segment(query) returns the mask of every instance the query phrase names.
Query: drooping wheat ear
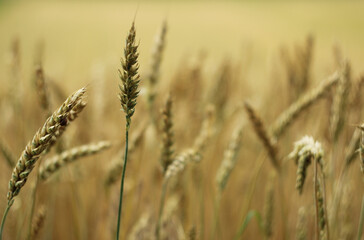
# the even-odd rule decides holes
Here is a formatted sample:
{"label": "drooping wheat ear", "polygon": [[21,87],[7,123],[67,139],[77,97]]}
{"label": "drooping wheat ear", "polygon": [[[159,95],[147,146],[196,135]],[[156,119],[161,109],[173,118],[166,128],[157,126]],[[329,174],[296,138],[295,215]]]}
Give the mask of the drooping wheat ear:
{"label": "drooping wheat ear", "polygon": [[149,88],[148,93],[148,102],[150,106],[151,110],[152,110],[156,94],[156,86],[159,80],[161,61],[162,63],[163,52],[165,48],[166,42],[167,25],[166,21],[163,21],[162,25],[158,33],[155,38],[154,45],[152,51],[150,68],[148,76],[147,76]]}
{"label": "drooping wheat ear", "polygon": [[320,240],[323,240],[327,238],[325,229],[326,227],[326,215],[324,202],[324,198],[322,192],[321,184],[319,180],[318,180],[316,184],[317,184],[316,190],[317,190],[315,194],[316,194],[317,203],[318,207],[318,222],[319,226]]}
{"label": "drooping wheat ear", "polygon": [[67,164],[75,161],[83,157],[93,155],[111,147],[111,143],[107,141],[103,141],[93,144],[81,145],[83,146],[73,148],[51,158],[44,161],[44,162],[40,167],[39,174],[41,179],[44,180],[48,179],[51,175]]}
{"label": "drooping wheat ear", "polygon": [[345,152],[345,169],[348,169],[351,164],[355,159],[357,156],[357,150],[358,150],[360,145],[361,131],[358,129],[357,128],[354,132],[349,144]]}
{"label": "drooping wheat ear", "polygon": [[139,92],[138,88],[140,81],[140,77],[138,73],[139,68],[138,59],[139,54],[137,50],[138,50],[138,46],[135,41],[136,34],[135,27],[133,22],[130,30],[127,37],[126,41],[126,45],[124,51],[124,58],[121,59],[121,63],[122,69],[119,69],[119,77],[122,83],[119,85],[120,91],[119,96],[121,103],[122,108],[126,115],[126,124],[127,130],[129,129],[132,117],[135,111],[135,107],[137,103],[137,99]]}
{"label": "drooping wheat ear", "polygon": [[42,128],[37,131],[31,142],[30,141],[21,155],[13,171],[11,179],[9,182],[9,190],[7,196],[9,202],[13,200],[13,198],[19,194],[19,192],[26,182],[28,177],[35,165],[40,156],[47,148],[52,138],[55,134],[58,131],[65,125],[70,114],[73,108],[81,101],[86,89],[82,88],[70,96],[66,100],[57,111],[54,112],[46,121]]}
{"label": "drooping wheat ear", "polygon": [[277,151],[277,147],[275,141],[271,138],[266,130],[262,120],[256,113],[249,103],[245,101],[244,106],[246,111],[252,124],[256,134],[257,134],[259,138],[262,142],[267,151],[271,161],[274,168],[278,171],[280,170],[280,163],[278,162]]}
{"label": "drooping wheat ear", "polygon": [[235,166],[241,145],[242,136],[243,130],[243,126],[241,123],[234,131],[233,135],[229,143],[228,147],[225,151],[223,160],[218,170],[216,176],[216,180],[217,188],[221,194],[225,188],[231,173]]}
{"label": "drooping wheat ear", "polygon": [[302,96],[292,104],[284,112],[280,114],[275,122],[271,125],[270,131],[275,138],[279,138],[284,132],[293,122],[298,116],[311,106],[318,100],[324,96],[326,92],[332,88],[338,81],[339,77],[339,73],[335,73],[325,81],[318,86]]}
{"label": "drooping wheat ear", "polygon": [[304,207],[300,207],[298,213],[298,218],[296,228],[296,240],[306,240],[307,238],[307,221],[306,212]]}
{"label": "drooping wheat ear", "polygon": [[35,69],[34,82],[37,92],[38,96],[38,99],[43,110],[45,111],[47,115],[51,115],[50,106],[48,91],[47,85],[45,79],[43,68],[43,67],[40,62],[36,67]]}
{"label": "drooping wheat ear", "polygon": [[43,227],[44,226],[44,222],[46,217],[46,210],[45,206],[41,206],[38,211],[32,223],[31,235],[31,239],[33,240],[37,239],[39,233]]}
{"label": "drooping wheat ear", "polygon": [[[123,169],[124,164],[123,157],[124,153],[123,150],[120,150],[113,159],[107,169],[107,172],[105,180],[105,187],[109,187],[115,183],[120,177]],[[130,143],[128,147],[128,154],[131,155],[134,153],[138,146],[142,143],[144,134],[147,127],[147,123],[143,123],[134,133],[131,137]]]}
{"label": "drooping wheat ear", "polygon": [[164,173],[172,162],[174,160],[172,159],[174,151],[173,147],[174,143],[174,132],[172,128],[173,128],[172,110],[172,99],[170,94],[169,94],[166,101],[165,105],[162,111],[162,145],[160,161],[162,167]]}
{"label": "drooping wheat ear", "polygon": [[171,177],[175,176],[179,173],[183,171],[186,165],[189,161],[199,162],[201,159],[201,155],[192,149],[189,149],[185,151],[176,156],[173,161],[168,167],[165,173],[165,181],[168,181]]}
{"label": "drooping wheat ear", "polygon": [[265,195],[263,213],[263,220],[264,234],[266,239],[268,239],[272,237],[273,231],[273,227],[272,227],[274,215],[274,189],[273,185],[274,179],[274,174],[270,174],[272,175],[269,178],[269,183],[268,183],[265,191]]}
{"label": "drooping wheat ear", "polygon": [[359,128],[361,131],[361,137],[360,142],[359,153],[361,164],[361,170],[364,175],[364,124],[362,124]]}
{"label": "drooping wheat ear", "polygon": [[338,83],[338,85],[334,95],[331,112],[330,126],[331,130],[332,137],[334,142],[336,142],[340,134],[345,122],[346,112],[347,105],[351,82],[350,69],[349,63],[346,60],[343,64],[343,66]]}
{"label": "drooping wheat ear", "polygon": [[9,167],[12,168],[15,166],[15,158],[12,153],[11,153],[9,149],[5,144],[5,143],[0,140],[0,150]]}
{"label": "drooping wheat ear", "polygon": [[64,123],[55,133],[52,137],[46,150],[46,152],[49,152],[50,150],[55,144],[63,134],[70,123],[74,121],[86,106],[87,104],[87,102],[83,100],[82,96],[69,113],[64,121]]}
{"label": "drooping wheat ear", "polygon": [[299,194],[302,194],[303,188],[307,173],[307,169],[313,160],[313,162],[317,161],[320,166],[323,172],[324,164],[323,159],[324,153],[323,149],[320,143],[316,141],[311,137],[305,135],[302,139],[294,143],[294,150],[290,153],[288,157],[294,160],[297,166],[297,171],[296,188],[299,192]]}

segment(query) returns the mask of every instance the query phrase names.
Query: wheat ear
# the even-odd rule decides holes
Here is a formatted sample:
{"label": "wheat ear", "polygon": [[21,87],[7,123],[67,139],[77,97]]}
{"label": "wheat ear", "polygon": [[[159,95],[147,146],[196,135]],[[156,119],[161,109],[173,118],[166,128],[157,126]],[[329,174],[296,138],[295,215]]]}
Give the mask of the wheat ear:
{"label": "wheat ear", "polygon": [[341,72],[336,91],[333,99],[332,108],[331,119],[330,124],[333,141],[336,142],[340,134],[345,122],[345,118],[346,114],[345,114],[347,106],[351,82],[350,75],[350,66],[348,62],[343,62],[343,68]]}
{"label": "wheat ear", "polygon": [[324,163],[323,165],[323,158],[324,154],[323,149],[320,143],[316,141],[311,137],[305,136],[300,140],[294,143],[294,150],[289,154],[289,158],[294,160],[297,166],[297,171],[296,188],[300,194],[302,194],[303,188],[305,181],[307,173],[307,169],[309,165],[310,165],[312,161],[317,161],[323,170]]}
{"label": "wheat ear", "polygon": [[222,193],[225,188],[230,175],[236,164],[237,158],[241,145],[243,129],[243,125],[239,124],[235,130],[226,150],[225,151],[223,160],[217,172],[216,176],[216,180],[217,188],[220,193]]}
{"label": "wheat ear", "polygon": [[278,161],[277,153],[277,149],[275,141],[269,136],[268,132],[267,132],[262,120],[256,113],[249,103],[245,102],[244,105],[246,111],[252,124],[255,131],[259,138],[262,142],[267,151],[271,161],[274,168],[278,171],[280,170],[280,164]]}
{"label": "wheat ear", "polygon": [[306,240],[307,238],[307,222],[306,211],[304,207],[300,207],[298,211],[298,218],[296,228],[296,240]]}
{"label": "wheat ear", "polygon": [[72,110],[82,99],[85,93],[86,89],[82,88],[70,96],[66,100],[57,111],[56,111],[47,119],[45,123],[36,133],[31,141],[27,145],[25,149],[22,153],[13,171],[12,176],[9,182],[9,190],[7,194],[8,204],[4,214],[0,231],[0,240],[2,239],[2,234],[3,228],[7,214],[9,210],[13,203],[14,199],[19,193],[21,189],[25,184],[29,176],[41,154],[45,152],[49,145],[50,141],[57,131],[65,124],[67,120],[66,120]]}
{"label": "wheat ear", "polygon": [[284,112],[279,115],[276,121],[271,125],[270,131],[275,138],[279,138],[285,131],[293,122],[303,112],[311,106],[318,100],[324,96],[326,92],[332,88],[337,82],[339,78],[339,73],[335,73],[325,81],[318,86],[302,96],[292,104]]}
{"label": "wheat ear", "polygon": [[32,223],[31,235],[31,239],[33,240],[37,239],[37,237],[42,228],[43,228],[45,219],[46,217],[46,210],[44,206],[41,206],[38,211],[35,217],[35,218]]}
{"label": "wheat ear", "polygon": [[165,105],[162,111],[162,145],[160,161],[162,167],[164,173],[172,162],[174,160],[172,159],[174,151],[173,149],[174,141],[174,137],[172,113],[172,99],[170,94],[169,94],[166,101]]}
{"label": "wheat ear", "polygon": [[39,174],[41,179],[44,180],[48,179],[51,175],[67,164],[68,164],[77,160],[80,158],[96,154],[110,147],[111,143],[107,141],[102,141],[97,143],[84,145],[82,146],[73,148],[51,158],[44,161],[44,162],[40,167]]}
{"label": "wheat ear", "polygon": [[202,153],[209,139],[213,133],[212,126],[214,122],[215,116],[215,110],[213,107],[209,106],[199,134],[194,143],[193,147],[177,155],[173,160],[171,164],[170,164],[165,172],[163,181],[161,197],[158,218],[155,232],[157,240],[161,239],[160,238],[160,230],[164,208],[164,204],[166,196],[168,183],[170,179],[178,174],[183,171],[188,162],[197,162],[201,161],[202,157]]}
{"label": "wheat ear", "polygon": [[46,113],[48,117],[51,114],[50,107],[49,97],[48,90],[45,79],[43,68],[40,62],[36,67],[35,72],[34,78],[34,82],[37,92],[39,101],[42,108]]}
{"label": "wheat ear", "polygon": [[150,111],[153,111],[154,103],[156,95],[156,86],[159,80],[160,70],[160,66],[162,61],[163,53],[163,52],[165,48],[166,42],[167,24],[164,20],[158,34],[156,36],[154,44],[152,51],[150,68],[149,73],[146,79],[148,80],[148,97],[147,95]]}

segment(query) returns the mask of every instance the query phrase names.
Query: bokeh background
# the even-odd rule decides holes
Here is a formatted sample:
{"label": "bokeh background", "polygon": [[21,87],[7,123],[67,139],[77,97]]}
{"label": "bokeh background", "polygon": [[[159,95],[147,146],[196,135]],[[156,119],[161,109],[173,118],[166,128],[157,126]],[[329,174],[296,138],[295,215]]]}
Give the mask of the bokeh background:
{"label": "bokeh background", "polygon": [[[196,173],[194,168],[183,173],[176,192],[171,191],[172,219],[167,228],[167,239],[186,239],[191,229],[197,230],[197,239],[213,239],[214,205],[216,195],[215,176],[232,133],[239,121],[244,123],[242,146],[238,161],[221,201],[219,225],[215,239],[233,239],[248,208],[263,211],[266,188],[272,168],[262,145],[253,132],[247,116],[240,107],[246,99],[255,107],[268,127],[294,99],[290,92],[282,52],[287,51],[294,59],[296,50],[305,45],[310,35],[313,40],[312,63],[310,67],[310,84],[306,90],[311,89],[339,68],[337,54],[350,61],[353,85],[358,82],[364,71],[364,1],[263,1],[44,1],[0,1],[0,95],[1,105],[0,136],[14,156],[19,156],[25,145],[46,118],[39,105],[33,80],[35,65],[41,47],[43,68],[49,85],[54,110],[62,101],[62,94],[66,96],[83,86],[88,85],[88,106],[74,125],[70,127],[64,140],[68,148],[101,140],[111,140],[114,146],[105,153],[75,163],[38,188],[37,206],[46,205],[48,214],[40,239],[112,239],[116,218],[119,183],[105,190],[103,183],[108,167],[124,144],[124,117],[117,97],[119,80],[117,72],[130,25],[135,20],[140,56],[141,92],[132,125],[132,131],[142,128],[149,116],[146,94],[148,86],[143,80],[148,74],[155,37],[164,20],[168,28],[158,84],[158,94],[154,110],[157,117],[157,127],[146,126],[143,143],[136,147],[127,170],[127,186],[122,235],[122,239],[153,239],[146,234],[152,232],[160,200],[162,176],[159,164],[161,138],[158,134],[158,127],[161,121],[160,111],[169,92],[174,96],[175,153],[179,153],[192,145],[201,127],[206,106],[221,96],[225,107],[217,118],[217,132],[209,144]],[[328,200],[332,197],[343,162],[355,125],[363,120],[359,104],[347,120],[339,142],[333,145],[328,134],[331,102],[329,97],[308,110],[279,142],[279,154],[283,161],[292,149],[294,142],[306,134],[312,135],[322,143],[327,153],[327,162],[336,157],[335,173],[328,180]],[[296,232],[297,212],[302,205],[308,209],[307,239],[314,239],[314,208],[311,183],[312,171],[308,173],[306,193],[300,197],[295,190],[296,166],[289,161],[283,173],[284,196],[276,186],[275,213],[272,239],[294,239]],[[341,215],[342,222],[333,231],[333,239],[353,239],[357,231],[363,185],[357,158],[345,181],[345,191],[350,203]],[[24,231],[29,221],[29,199],[31,195],[32,178],[14,204],[6,226],[6,239],[24,239]],[[3,160],[0,164],[0,211],[6,204],[7,183],[11,175],[11,170]],[[132,236],[134,226],[148,213],[151,229],[138,237]],[[253,219],[243,235],[244,239],[265,239]],[[340,230],[348,221],[350,233],[342,237]],[[12,97],[20,99],[20,105],[12,105]],[[287,214],[282,219],[282,200]],[[227,84],[218,85],[219,79],[226,79]],[[262,168],[259,163],[267,157]]]}

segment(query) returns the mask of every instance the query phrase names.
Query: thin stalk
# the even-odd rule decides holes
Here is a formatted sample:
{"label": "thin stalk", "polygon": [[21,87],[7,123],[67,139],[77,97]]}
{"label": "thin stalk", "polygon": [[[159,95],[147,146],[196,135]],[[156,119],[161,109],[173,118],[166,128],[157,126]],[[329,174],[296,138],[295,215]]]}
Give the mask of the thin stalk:
{"label": "thin stalk", "polygon": [[8,202],[6,209],[5,209],[1,224],[0,231],[0,240],[2,240],[3,230],[7,216],[8,213],[12,205],[12,203]]}
{"label": "thin stalk", "polygon": [[360,240],[363,234],[364,222],[364,194],[363,196],[361,210],[360,218],[359,222],[358,233],[357,240]]}
{"label": "thin stalk", "polygon": [[203,181],[203,177],[201,177],[200,182],[201,183],[200,186],[201,187],[200,190],[200,239],[204,239],[204,207],[205,206],[204,199],[204,190],[203,185],[204,187]]}
{"label": "thin stalk", "polygon": [[315,158],[314,163],[314,192],[315,190],[314,196],[315,204],[316,214],[315,223],[316,235],[315,239],[318,240],[319,238],[319,228],[318,226],[319,222],[318,217],[319,219],[319,214],[318,203],[317,194],[318,190],[317,181],[317,161]]}
{"label": "thin stalk", "polygon": [[27,237],[27,238],[25,239],[30,240],[31,236],[32,223],[34,212],[36,201],[36,196],[37,188],[39,180],[39,168],[38,166],[37,170],[35,183],[32,194],[31,204],[30,215],[29,219],[30,219],[28,228]]}
{"label": "thin stalk", "polygon": [[327,207],[326,194],[326,190],[325,177],[322,171],[321,172],[322,183],[323,189],[323,197],[324,201],[325,217],[326,226],[327,236],[327,240],[330,240],[329,227],[329,223]]}
{"label": "thin stalk", "polygon": [[222,193],[218,190],[217,197],[216,195],[214,206],[214,223],[212,231],[213,235],[212,236],[213,239],[216,239],[219,225],[220,211]]}
{"label": "thin stalk", "polygon": [[162,190],[160,203],[159,212],[157,223],[156,230],[156,239],[159,240],[160,240],[160,228],[162,220],[163,213],[165,200],[166,196],[167,188],[168,181],[164,181],[162,186]]}
{"label": "thin stalk", "polygon": [[279,191],[281,198],[280,204],[281,210],[282,220],[282,240],[285,240],[287,235],[287,230],[286,221],[288,218],[287,219],[287,214],[285,210],[285,196],[284,191],[283,180],[282,173],[281,175],[279,171],[278,173],[279,187]]}
{"label": "thin stalk", "polygon": [[[243,224],[249,212],[249,208],[255,191],[257,185],[257,181],[259,177],[266,158],[266,154],[261,153],[258,157],[258,161],[259,161],[254,173],[250,190],[249,189],[248,197],[244,205],[242,212],[242,221],[241,221]],[[237,233],[235,235],[234,240],[236,240],[240,239],[243,233],[240,229],[239,229]]]}
{"label": "thin stalk", "polygon": [[128,140],[129,126],[127,123],[126,132],[126,142],[125,146],[124,163],[123,170],[122,174],[120,191],[119,202],[118,216],[117,227],[116,239],[119,240],[120,228],[121,218],[122,208],[123,192],[124,186],[125,172],[127,164],[128,145]]}

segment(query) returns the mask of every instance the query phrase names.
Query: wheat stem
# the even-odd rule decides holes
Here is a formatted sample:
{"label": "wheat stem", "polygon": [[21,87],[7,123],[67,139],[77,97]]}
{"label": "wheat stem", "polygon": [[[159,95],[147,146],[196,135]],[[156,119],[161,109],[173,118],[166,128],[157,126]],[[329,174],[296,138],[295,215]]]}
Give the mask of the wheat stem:
{"label": "wheat stem", "polygon": [[357,240],[360,240],[363,234],[364,222],[364,194],[363,196],[361,208],[360,218],[359,222],[358,233]]}
{"label": "wheat stem", "polygon": [[165,200],[166,196],[168,181],[168,179],[167,179],[163,182],[161,198],[160,202],[159,213],[157,222],[156,231],[156,239],[159,240],[160,240],[160,228],[162,220],[163,213]]}
{"label": "wheat stem", "polygon": [[11,207],[14,200],[9,200],[6,208],[4,212],[4,213],[1,224],[0,231],[0,240],[2,240],[3,232],[4,227],[7,216],[8,213]]}
{"label": "wheat stem", "polygon": [[124,157],[124,163],[122,175],[121,181],[120,192],[119,202],[118,215],[117,228],[116,239],[119,240],[120,228],[121,220],[122,206],[123,196],[124,186],[125,172],[127,163],[128,145],[128,138],[129,128],[127,123],[126,136],[125,152]]}
{"label": "wheat stem", "polygon": [[32,221],[34,213],[35,206],[36,200],[36,196],[37,188],[39,181],[39,167],[38,167],[36,175],[35,185],[34,186],[32,194],[30,215],[29,219],[30,219],[29,223],[27,236],[27,240],[29,240],[31,239]]}

